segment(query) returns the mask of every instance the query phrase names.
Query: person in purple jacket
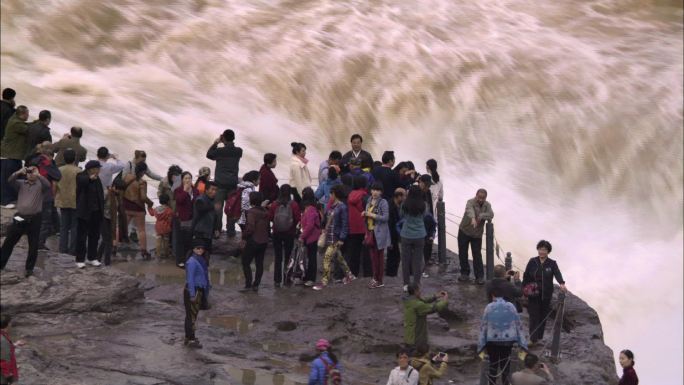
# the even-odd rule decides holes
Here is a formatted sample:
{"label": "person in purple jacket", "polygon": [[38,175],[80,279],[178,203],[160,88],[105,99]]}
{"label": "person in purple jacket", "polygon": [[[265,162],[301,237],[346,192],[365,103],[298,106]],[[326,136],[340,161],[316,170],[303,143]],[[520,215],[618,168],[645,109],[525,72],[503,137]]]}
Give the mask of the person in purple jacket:
{"label": "person in purple jacket", "polygon": [[186,283],[183,293],[186,316],[185,319],[185,335],[184,344],[191,348],[203,348],[195,334],[197,317],[204,301],[208,294],[210,288],[208,272],[208,260],[206,254],[206,242],[202,239],[196,239],[193,243],[193,250],[185,265],[186,275]]}
{"label": "person in purple jacket", "polygon": [[319,356],[311,362],[311,369],[309,377],[308,385],[333,385],[328,383],[328,379],[341,379],[341,372],[342,368],[336,355],[332,352],[330,343],[325,339],[319,339],[316,344],[316,348]]}

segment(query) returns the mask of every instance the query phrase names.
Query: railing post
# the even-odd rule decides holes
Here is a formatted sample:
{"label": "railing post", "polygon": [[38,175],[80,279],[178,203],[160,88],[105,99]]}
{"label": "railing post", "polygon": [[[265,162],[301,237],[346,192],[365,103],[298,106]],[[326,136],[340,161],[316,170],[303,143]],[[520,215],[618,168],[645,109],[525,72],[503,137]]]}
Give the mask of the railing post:
{"label": "railing post", "polygon": [[486,355],[482,362],[480,377],[480,381],[479,384],[482,385],[488,385],[489,383],[489,363],[490,365],[489,357]]}
{"label": "railing post", "polygon": [[557,363],[560,361],[560,337],[563,321],[564,315],[564,311],[565,299],[566,295],[564,292],[560,292],[558,298],[559,303],[556,312],[556,316],[554,322],[553,335],[551,347],[551,358],[552,362]]}
{"label": "railing post", "polygon": [[507,252],[506,254],[505,261],[505,265],[506,271],[510,271],[512,268],[512,261],[511,252]]}
{"label": "railing post", "polygon": [[494,259],[494,226],[492,222],[488,221],[485,226],[486,230],[486,279],[489,280],[493,279]]}
{"label": "railing post", "polygon": [[436,205],[437,210],[438,232],[438,262],[443,265],[447,264],[446,251],[446,230],[445,209],[445,205],[444,201],[438,201]]}

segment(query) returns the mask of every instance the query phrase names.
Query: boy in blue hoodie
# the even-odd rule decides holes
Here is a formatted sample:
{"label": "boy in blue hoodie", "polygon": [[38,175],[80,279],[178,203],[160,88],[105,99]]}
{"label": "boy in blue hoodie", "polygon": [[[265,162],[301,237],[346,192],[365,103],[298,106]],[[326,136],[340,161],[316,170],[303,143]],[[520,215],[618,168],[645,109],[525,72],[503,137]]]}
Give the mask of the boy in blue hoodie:
{"label": "boy in blue hoodie", "polygon": [[208,260],[206,254],[206,245],[204,240],[200,239],[196,239],[193,243],[193,248],[191,256],[187,260],[185,265],[186,275],[186,284],[184,290],[184,304],[186,313],[185,322],[185,345],[192,348],[201,348],[202,346],[199,341],[195,336],[196,324],[198,313],[202,306],[204,298],[207,298],[210,287],[208,275]]}

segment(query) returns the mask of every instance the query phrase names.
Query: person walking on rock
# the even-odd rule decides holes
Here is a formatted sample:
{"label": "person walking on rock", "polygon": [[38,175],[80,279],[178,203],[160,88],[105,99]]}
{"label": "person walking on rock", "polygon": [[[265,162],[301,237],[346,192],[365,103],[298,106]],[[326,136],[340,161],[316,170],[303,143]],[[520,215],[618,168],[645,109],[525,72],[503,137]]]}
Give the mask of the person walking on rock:
{"label": "person walking on rock", "polygon": [[[214,174],[217,188],[216,199],[216,224],[215,228],[216,232],[220,232],[222,228],[223,208],[227,198],[237,189],[238,182],[239,164],[243,153],[242,149],[234,145],[235,135],[234,130],[227,129],[222,134],[212,145],[207,152],[206,157],[216,162]],[[228,237],[235,237],[235,222],[231,219],[227,217],[226,229]],[[218,147],[220,143],[223,147]]]}
{"label": "person walking on rock", "polygon": [[500,377],[502,385],[509,385],[510,359],[512,348],[514,344],[527,351],[527,342],[524,335],[520,318],[514,305],[504,300],[501,288],[495,288],[492,293],[493,302],[486,306],[480,327],[480,332],[477,351],[478,354],[486,350],[489,357],[489,382],[495,385]]}
{"label": "person walking on rock", "polygon": [[531,344],[534,344],[543,339],[545,329],[546,321],[549,315],[551,302],[554,289],[553,281],[554,277],[560,285],[560,289],[565,292],[566,288],[565,283],[556,261],[549,258],[549,254],[552,249],[552,245],[547,240],[540,240],[537,245],[538,256],[530,259],[523,275],[523,291],[528,300],[529,326]]}
{"label": "person walking on rock", "polygon": [[361,214],[365,218],[367,231],[364,239],[364,243],[370,254],[372,265],[373,276],[368,287],[372,289],[384,287],[383,280],[385,271],[384,264],[384,252],[391,244],[391,238],[388,223],[390,214],[388,202],[382,196],[383,186],[380,182],[376,182],[371,187],[371,198],[369,199],[365,209]]}
{"label": "person walking on rock", "polygon": [[78,222],[76,244],[76,264],[77,268],[85,268],[87,255],[87,263],[93,266],[100,266],[101,264],[97,259],[97,253],[104,213],[104,194],[101,181],[99,179],[99,173],[101,166],[98,161],[92,160],[86,163],[85,170],[77,175],[76,180],[76,211]]}
{"label": "person walking on rock", "polygon": [[341,384],[341,374],[342,368],[337,357],[332,351],[330,343],[325,339],[319,339],[316,344],[316,348],[318,355],[311,364],[310,374],[309,376],[308,385],[330,385]]}
{"label": "person walking on rock", "polygon": [[302,143],[294,142],[291,143],[292,149],[292,154],[289,171],[289,181],[295,201],[299,203],[301,200],[301,193],[303,189],[312,185],[312,181],[308,167],[308,160],[306,156],[307,147]]}
{"label": "person walking on rock", "polygon": [[[18,192],[18,196],[15,215],[7,230],[6,237],[0,249],[0,269],[4,270],[16,244],[24,234],[28,236],[28,252],[25,267],[25,277],[32,276],[37,259],[39,235],[40,231],[43,195],[49,193],[50,184],[47,179],[40,175],[36,167],[32,166],[18,170],[10,176],[8,181]],[[25,179],[17,179],[22,175]]]}
{"label": "person walking on rock", "polygon": [[398,366],[391,371],[386,385],[418,385],[419,377],[419,371],[410,366],[409,363],[410,359],[408,350],[403,349],[396,353]]}
{"label": "person walking on rock", "polygon": [[275,287],[281,287],[283,280],[283,275],[289,263],[293,249],[296,236],[296,230],[301,218],[301,211],[299,205],[291,197],[291,190],[289,184],[285,184],[280,187],[277,200],[270,205],[268,215],[269,219],[272,223],[273,234],[274,260],[274,283]]}
{"label": "person walking on rock", "polygon": [[185,334],[184,345],[193,348],[203,348],[195,334],[198,314],[209,293],[210,288],[208,266],[207,248],[205,242],[201,239],[195,239],[193,243],[192,253],[186,262],[186,282],[183,293],[185,312]]}
{"label": "person walking on rock", "polygon": [[[262,206],[263,200],[262,194],[257,191],[252,191],[249,195],[250,208],[246,213],[246,219],[242,235],[242,241],[244,244],[244,249],[241,256],[243,271],[245,278],[245,286],[243,291],[251,290],[257,293],[263,273],[263,265],[266,248],[268,243],[269,227],[269,222],[267,210]],[[254,277],[252,277],[251,262],[254,261],[256,269]]]}
{"label": "person walking on rock", "polygon": [[6,208],[14,208],[18,192],[12,188],[12,183],[8,183],[9,177],[22,168],[22,161],[28,149],[26,136],[28,131],[28,126],[26,122],[29,116],[29,109],[25,106],[18,106],[15,113],[11,116],[7,122],[3,138],[0,147],[0,185],[2,192],[0,199],[2,206]]}
{"label": "person walking on rock", "polygon": [[494,214],[491,205],[487,200],[487,191],[484,189],[479,189],[475,197],[467,201],[464,214],[459,227],[458,240],[458,252],[460,264],[460,275],[458,280],[464,282],[469,280],[470,271],[470,267],[468,259],[468,247],[470,246],[472,252],[474,273],[476,283],[482,285],[485,283],[484,278],[484,270],[481,251],[482,247],[482,239],[485,222],[493,220]]}
{"label": "person walking on rock", "polygon": [[428,298],[421,297],[420,287],[415,284],[410,284],[407,290],[407,294],[403,297],[404,317],[404,342],[407,346],[414,347],[422,344],[426,345],[429,343],[428,338],[427,315],[441,311],[447,308],[448,304],[448,294],[444,291]]}

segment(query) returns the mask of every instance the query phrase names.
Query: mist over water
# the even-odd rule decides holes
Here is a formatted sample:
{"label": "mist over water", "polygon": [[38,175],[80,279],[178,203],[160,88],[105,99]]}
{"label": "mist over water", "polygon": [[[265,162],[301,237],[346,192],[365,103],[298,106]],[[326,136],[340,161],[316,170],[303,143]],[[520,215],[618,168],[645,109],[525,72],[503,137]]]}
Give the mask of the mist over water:
{"label": "mist over water", "polygon": [[[385,149],[394,149],[399,160],[413,160],[422,173],[426,159],[437,158],[445,189],[447,210],[461,216],[465,202],[480,187],[486,187],[495,212],[496,237],[507,252],[512,250],[515,264],[523,268],[539,238],[548,239],[570,289],[599,311],[607,343],[616,351],[630,347],[637,356],[637,370],[644,383],[678,384],[682,383],[682,231],[683,215],[682,6],[680,1],[573,1],[546,3],[518,0],[484,2],[431,0],[414,3],[401,0],[351,1],[168,1],[2,0],[1,7],[0,85],[18,90],[18,103],[30,106],[32,120],[42,108],[53,111],[53,136],[60,135],[73,125],[82,125],[90,153],[103,144],[127,160],[137,148],[148,150],[150,167],[161,174],[171,162],[194,171],[210,162],[203,157],[209,145],[225,128],[233,128],[245,152],[240,171],[257,168],[265,151],[279,154],[278,175],[285,179],[291,140],[307,143],[313,173],[332,148],[347,149],[350,134],[363,133],[366,148],[378,157]],[[663,358],[663,342],[676,342]]]}

